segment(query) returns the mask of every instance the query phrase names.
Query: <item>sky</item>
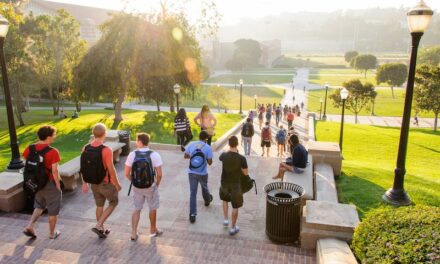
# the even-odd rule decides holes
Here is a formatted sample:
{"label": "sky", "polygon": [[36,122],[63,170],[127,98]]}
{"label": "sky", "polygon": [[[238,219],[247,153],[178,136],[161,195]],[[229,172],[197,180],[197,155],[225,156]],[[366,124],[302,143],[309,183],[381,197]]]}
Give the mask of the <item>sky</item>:
{"label": "sky", "polygon": [[[219,12],[222,16],[221,25],[232,25],[237,23],[243,18],[257,18],[276,15],[285,12],[313,11],[328,12],[344,9],[360,9],[376,7],[394,7],[398,8],[402,6],[407,7],[411,7],[416,5],[419,0],[215,0],[218,7]],[[159,0],[128,0],[124,1],[118,0],[51,0],[49,1],[63,2],[88,6],[92,6],[110,9],[120,10],[124,8],[124,2],[127,2],[129,10],[136,10],[140,12],[155,10],[158,8]],[[190,13],[196,14],[199,9],[200,11],[199,0],[185,0],[191,2],[185,5]],[[425,0],[425,3],[433,9],[440,10],[440,0]],[[174,0],[168,0],[170,3]]]}

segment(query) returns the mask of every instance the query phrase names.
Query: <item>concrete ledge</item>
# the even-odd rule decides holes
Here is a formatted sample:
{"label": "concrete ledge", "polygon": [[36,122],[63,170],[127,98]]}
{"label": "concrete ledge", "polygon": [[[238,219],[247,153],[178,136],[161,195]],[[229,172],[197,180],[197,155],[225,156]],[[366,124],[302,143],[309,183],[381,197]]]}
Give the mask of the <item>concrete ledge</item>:
{"label": "concrete ledge", "polygon": [[342,157],[340,151],[339,145],[334,142],[324,142],[308,141],[307,146],[308,151],[313,157],[315,164],[320,163],[326,163],[332,166],[334,175],[338,177],[341,173],[342,163]]}
{"label": "concrete ledge", "polygon": [[334,203],[322,201],[307,201],[306,204],[307,210],[306,208],[305,223],[306,227],[314,228],[324,230],[331,230],[345,232],[354,232],[355,227],[360,223],[359,218],[356,209],[353,205]]}
{"label": "concrete ledge", "polygon": [[240,129],[243,123],[246,122],[247,116],[243,119],[232,128],[219,138],[212,144],[212,150],[215,151],[219,151],[227,142],[230,136],[235,135]]}
{"label": "concrete ledge", "polygon": [[336,186],[334,178],[333,169],[329,164],[323,163],[315,164],[315,196],[317,201],[325,201],[329,202],[338,203],[338,198]]}
{"label": "concrete ledge", "polygon": [[79,179],[80,167],[80,156],[79,156],[75,158],[61,165],[60,164],[59,171],[60,175],[64,184],[65,191],[66,190],[71,191],[77,188],[77,179]]}
{"label": "concrete ledge", "polygon": [[105,142],[104,145],[112,149],[113,153],[113,158],[115,163],[119,162],[120,160],[120,155],[122,151],[122,147],[126,146],[125,145],[125,143],[115,142]]}
{"label": "concrete ledge", "polygon": [[347,243],[343,241],[337,239],[329,238],[319,239],[317,243],[317,250],[316,254],[317,256],[317,264],[357,264],[356,259]]}
{"label": "concrete ledge", "polygon": [[0,211],[9,212],[16,212],[20,211],[24,208],[25,200],[23,188],[23,174],[16,172],[2,172],[0,175]]}
{"label": "concrete ledge", "polygon": [[306,116],[308,116],[308,137],[309,141],[314,141],[316,140],[315,135],[315,113],[310,113]]}
{"label": "concrete ledge", "polygon": [[296,184],[304,188],[305,192],[304,199],[302,200],[313,200],[314,198],[314,188],[313,165],[313,159],[311,155],[309,155],[308,160],[309,163],[306,168],[304,172],[299,174],[297,173],[291,172],[287,172],[285,173],[283,181]]}

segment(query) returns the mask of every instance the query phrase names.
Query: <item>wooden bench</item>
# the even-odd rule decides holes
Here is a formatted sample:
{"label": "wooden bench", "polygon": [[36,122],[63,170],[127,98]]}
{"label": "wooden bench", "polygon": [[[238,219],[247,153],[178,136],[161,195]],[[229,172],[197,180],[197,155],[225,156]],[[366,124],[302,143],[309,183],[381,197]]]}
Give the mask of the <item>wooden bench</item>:
{"label": "wooden bench", "polygon": [[312,157],[310,154],[308,157],[308,164],[303,173],[286,172],[284,176],[283,181],[286,182],[293,183],[300,186],[305,190],[305,194],[303,198],[303,201],[308,200],[313,200],[314,198],[314,187],[313,166],[313,162]]}
{"label": "wooden bench", "polygon": [[347,243],[341,240],[332,238],[326,238],[324,239],[319,239],[317,243],[317,247],[316,256],[318,264],[357,264],[356,259]]}
{"label": "wooden bench", "polygon": [[315,165],[315,196],[317,201],[324,201],[338,203],[338,198],[336,186],[334,178],[333,170],[332,166],[326,163],[319,163]]}
{"label": "wooden bench", "polygon": [[16,172],[2,172],[0,175],[0,211],[9,212],[19,212],[24,208],[25,204],[25,198],[23,188],[23,174]]}

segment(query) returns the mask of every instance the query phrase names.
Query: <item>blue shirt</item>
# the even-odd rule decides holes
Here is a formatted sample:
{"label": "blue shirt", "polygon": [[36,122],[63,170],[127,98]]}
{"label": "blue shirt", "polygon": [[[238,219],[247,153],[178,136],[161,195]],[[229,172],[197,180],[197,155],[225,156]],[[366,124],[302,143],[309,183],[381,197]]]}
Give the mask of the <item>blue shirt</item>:
{"label": "blue shirt", "polygon": [[192,169],[188,166],[188,173],[190,173],[200,175],[206,175],[208,174],[207,165],[207,159],[211,159],[213,158],[213,154],[211,146],[209,146],[206,142],[202,141],[198,141],[194,142],[191,142],[186,148],[185,153],[189,155],[190,156],[192,156],[196,150],[196,149],[200,149],[204,155],[205,156],[205,160],[204,164],[200,167],[196,169]]}

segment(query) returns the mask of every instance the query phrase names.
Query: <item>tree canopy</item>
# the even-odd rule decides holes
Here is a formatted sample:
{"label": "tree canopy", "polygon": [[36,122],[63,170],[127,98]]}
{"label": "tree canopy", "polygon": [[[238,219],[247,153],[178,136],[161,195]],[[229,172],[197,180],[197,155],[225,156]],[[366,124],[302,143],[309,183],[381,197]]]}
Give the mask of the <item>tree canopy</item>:
{"label": "tree canopy", "polygon": [[349,51],[345,53],[344,58],[347,63],[350,63],[352,60],[353,59],[360,54],[356,51]]}
{"label": "tree canopy", "polygon": [[419,55],[418,54],[419,63],[422,64],[428,64],[432,65],[437,66],[440,64],[440,45],[438,45],[436,46],[429,47],[427,48],[421,49]]}
{"label": "tree canopy", "polygon": [[388,63],[379,66],[376,73],[376,78],[377,84],[386,83],[391,86],[392,96],[394,99],[394,87],[403,85],[407,79],[408,71],[408,69],[406,65],[401,63]]}
{"label": "tree canopy", "polygon": [[377,59],[374,55],[368,54],[362,54],[364,55],[359,55],[352,59],[352,66],[357,70],[364,72],[365,78],[366,78],[367,71],[371,69],[375,69],[377,64]]}
{"label": "tree canopy", "polygon": [[424,111],[433,112],[435,116],[434,125],[434,131],[438,130],[437,129],[438,116],[440,112],[440,66],[422,65],[417,70],[415,79],[416,83],[415,90],[415,105],[416,109]]}

